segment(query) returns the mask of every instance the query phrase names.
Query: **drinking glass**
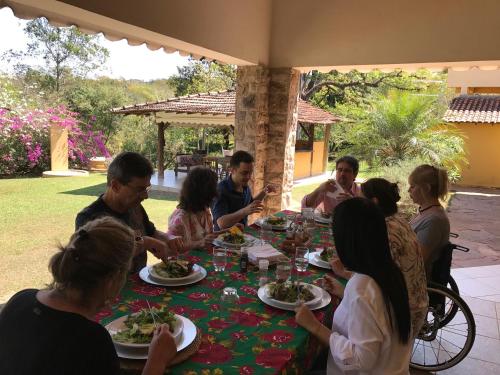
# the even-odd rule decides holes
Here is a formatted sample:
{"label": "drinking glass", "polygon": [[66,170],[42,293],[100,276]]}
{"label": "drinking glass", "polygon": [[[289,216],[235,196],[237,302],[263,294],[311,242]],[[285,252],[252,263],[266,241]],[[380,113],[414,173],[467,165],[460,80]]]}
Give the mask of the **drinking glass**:
{"label": "drinking glass", "polygon": [[295,260],[295,266],[298,272],[305,272],[307,269],[309,262],[308,255],[310,250],[306,247],[297,246],[299,247],[296,247]]}
{"label": "drinking glass", "polygon": [[213,252],[213,262],[214,268],[216,272],[223,272],[225,269],[227,262],[227,249],[225,248],[215,248]]}
{"label": "drinking glass", "polygon": [[221,319],[225,319],[230,320],[229,318],[232,312],[238,310],[239,298],[238,294],[236,289],[232,287],[225,287],[222,292],[220,299],[219,314],[220,312]]}
{"label": "drinking glass", "polygon": [[276,280],[279,282],[286,282],[291,276],[291,265],[290,261],[281,261],[277,263],[276,268]]}
{"label": "drinking glass", "polygon": [[261,240],[261,245],[263,245],[267,243],[270,243],[273,237],[272,226],[270,224],[263,222],[261,226],[260,234]]}

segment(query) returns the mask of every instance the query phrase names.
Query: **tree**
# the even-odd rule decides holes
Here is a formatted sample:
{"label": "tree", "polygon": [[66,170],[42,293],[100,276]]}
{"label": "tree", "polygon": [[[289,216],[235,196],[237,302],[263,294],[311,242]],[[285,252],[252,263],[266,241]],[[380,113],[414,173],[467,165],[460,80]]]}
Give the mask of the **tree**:
{"label": "tree", "polygon": [[25,75],[33,68],[21,61],[27,58],[43,58],[45,65],[36,67],[34,70],[44,74],[40,79],[42,85],[59,92],[66,75],[85,76],[91,71],[96,70],[104,64],[109,54],[107,49],[99,45],[97,36],[86,35],[74,26],[68,27],[54,27],[44,18],[38,18],[27,23],[24,30],[30,40],[26,51],[9,51],[7,58],[17,61],[15,69],[18,74]]}

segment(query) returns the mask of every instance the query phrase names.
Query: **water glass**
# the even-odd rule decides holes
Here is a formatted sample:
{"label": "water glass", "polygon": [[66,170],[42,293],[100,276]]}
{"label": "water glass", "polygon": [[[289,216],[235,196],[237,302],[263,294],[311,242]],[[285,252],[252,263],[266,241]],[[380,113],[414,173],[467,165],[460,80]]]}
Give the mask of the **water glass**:
{"label": "water glass", "polygon": [[223,272],[225,269],[227,262],[227,249],[223,248],[215,248],[213,252],[213,262],[214,268],[216,272]]}
{"label": "water glass", "polygon": [[237,310],[239,302],[239,297],[235,288],[231,287],[225,287],[222,292],[220,299],[220,304],[219,311],[221,315],[221,318],[229,318],[231,312]]}
{"label": "water glass", "polygon": [[281,282],[286,282],[291,276],[291,265],[290,261],[282,261],[277,263],[276,268],[276,281]]}
{"label": "water glass", "polygon": [[296,247],[295,260],[295,266],[298,272],[305,272],[307,269],[309,262],[308,255],[310,250],[306,247],[297,246],[299,247]]}
{"label": "water glass", "polygon": [[261,245],[263,245],[267,243],[270,243],[273,237],[272,227],[273,226],[269,224],[264,222],[261,225],[260,235],[261,237]]}
{"label": "water glass", "polygon": [[267,284],[268,282],[268,274],[269,260],[265,259],[259,259],[258,266],[259,264],[259,287],[261,287]]}

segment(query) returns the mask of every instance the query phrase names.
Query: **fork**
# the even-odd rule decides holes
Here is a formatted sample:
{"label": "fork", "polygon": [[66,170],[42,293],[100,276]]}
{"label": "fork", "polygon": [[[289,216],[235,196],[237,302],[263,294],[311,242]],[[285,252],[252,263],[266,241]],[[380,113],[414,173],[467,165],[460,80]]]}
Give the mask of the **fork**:
{"label": "fork", "polygon": [[158,325],[155,318],[149,302],[150,301],[146,300],[149,310],[149,312],[153,320],[153,322],[155,329],[158,328]]}

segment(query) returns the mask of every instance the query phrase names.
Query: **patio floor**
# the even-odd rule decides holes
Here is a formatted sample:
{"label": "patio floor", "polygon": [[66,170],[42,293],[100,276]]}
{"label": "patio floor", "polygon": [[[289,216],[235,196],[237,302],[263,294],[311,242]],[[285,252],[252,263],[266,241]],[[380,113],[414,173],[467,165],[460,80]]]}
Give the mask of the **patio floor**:
{"label": "patio floor", "polygon": [[[471,351],[463,361],[451,369],[439,372],[438,374],[468,375],[481,374],[500,374],[500,265],[487,266],[452,269],[452,274],[459,286],[460,294],[472,311],[476,322],[476,338]],[[412,370],[411,375],[424,374],[431,374],[427,372]]]}

